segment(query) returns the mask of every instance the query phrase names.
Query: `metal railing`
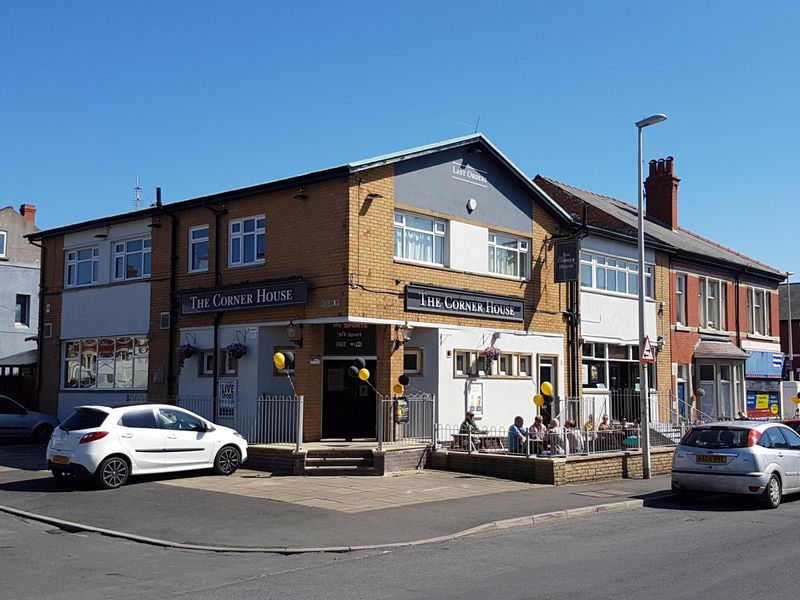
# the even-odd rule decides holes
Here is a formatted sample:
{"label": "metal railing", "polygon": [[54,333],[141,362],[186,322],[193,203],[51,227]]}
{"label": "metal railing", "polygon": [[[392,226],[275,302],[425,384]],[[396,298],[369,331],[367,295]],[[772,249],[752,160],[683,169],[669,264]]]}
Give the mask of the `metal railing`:
{"label": "metal railing", "polygon": [[143,402],[171,404],[192,412],[212,422],[234,429],[243,435],[250,444],[294,444],[297,450],[302,449],[303,429],[303,413],[304,397],[288,395],[263,395],[255,399],[248,398],[218,399],[217,414],[214,416],[214,398],[210,396],[196,395],[181,395],[164,398],[157,398],[138,394],[127,396],[126,401],[130,403]]}
{"label": "metal railing", "polygon": [[436,396],[432,394],[420,393],[406,396],[378,396],[376,403],[377,443],[379,450],[383,450],[385,443],[400,444],[430,444],[435,447],[437,442],[437,429],[435,425],[435,416],[437,412]]}

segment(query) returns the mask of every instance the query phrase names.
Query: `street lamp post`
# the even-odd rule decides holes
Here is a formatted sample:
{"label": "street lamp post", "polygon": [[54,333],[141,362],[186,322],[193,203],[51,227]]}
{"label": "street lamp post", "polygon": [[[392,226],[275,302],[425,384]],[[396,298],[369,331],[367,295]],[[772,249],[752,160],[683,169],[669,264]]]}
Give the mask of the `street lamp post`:
{"label": "street lamp post", "polygon": [[644,232],[643,183],[642,171],[643,167],[642,148],[642,130],[646,127],[665,121],[668,116],[661,114],[656,114],[635,123],[638,134],[638,176],[637,180],[638,204],[638,265],[639,275],[638,298],[639,322],[640,418],[640,442],[642,453],[642,471],[643,479],[649,479],[651,470],[649,419],[649,386],[647,370],[647,363],[641,360],[645,342],[645,265]]}
{"label": "street lamp post", "polygon": [[794,381],[795,379],[793,360],[794,360],[792,332],[792,317],[791,294],[791,285],[789,278],[795,273],[791,272],[787,272],[787,291],[788,313],[788,340],[789,350],[790,370],[789,377],[790,381]]}

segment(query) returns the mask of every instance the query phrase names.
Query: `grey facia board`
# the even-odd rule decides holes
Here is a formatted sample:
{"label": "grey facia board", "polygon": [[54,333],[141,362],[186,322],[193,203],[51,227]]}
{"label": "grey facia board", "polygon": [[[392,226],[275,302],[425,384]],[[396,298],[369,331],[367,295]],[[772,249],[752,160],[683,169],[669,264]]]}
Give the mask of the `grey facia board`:
{"label": "grey facia board", "polygon": [[218,289],[187,293],[181,295],[181,314],[190,314],[227,311],[236,310],[294,305],[303,305],[307,303],[308,285],[306,279],[286,282],[272,283],[229,289]]}
{"label": "grey facia board", "polygon": [[[457,217],[471,219],[489,225],[511,228],[525,232],[532,231],[533,199],[531,191],[526,189],[503,167],[484,153],[472,153],[466,148],[457,148],[397,163],[395,167],[395,198],[398,203]],[[475,200],[475,209],[469,211],[467,207],[470,199]]]}
{"label": "grey facia board", "polygon": [[422,312],[521,322],[524,318],[524,299],[482,294],[468,291],[411,284],[405,287],[405,310],[412,312]]}

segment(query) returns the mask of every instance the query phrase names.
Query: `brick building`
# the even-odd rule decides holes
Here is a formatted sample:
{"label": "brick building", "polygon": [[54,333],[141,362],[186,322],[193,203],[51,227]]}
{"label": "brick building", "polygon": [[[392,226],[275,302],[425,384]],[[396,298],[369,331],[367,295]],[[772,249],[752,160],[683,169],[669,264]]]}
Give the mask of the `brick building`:
{"label": "brick building", "polygon": [[[144,395],[152,399],[186,396],[217,397],[222,386],[234,391],[239,403],[253,403],[259,395],[290,393],[287,376],[272,365],[275,351],[291,348],[296,356],[292,371],[296,391],[305,397],[305,439],[376,437],[376,392],[388,395],[401,373],[410,376],[410,388],[437,395],[440,423],[459,423],[467,406],[473,406],[485,425],[507,425],[515,414],[532,415],[531,398],[544,380],[552,382],[556,398],[573,392],[568,385],[578,339],[570,340],[564,314],[569,311],[568,284],[554,284],[553,239],[573,233],[573,218],[479,134],[264,184],[155,207],[33,234],[46,247],[42,295],[45,304],[40,364],[45,374],[39,390],[39,407],[63,415],[77,404],[114,402]],[[370,373],[368,384],[347,375],[356,357],[363,358]],[[492,345],[502,351],[499,360],[487,361],[483,352]],[[546,410],[560,411],[557,401]]]}
{"label": "brick building", "polygon": [[[782,361],[778,322],[778,284],[787,277],[784,273],[680,227],[678,223],[678,179],[675,175],[673,157],[650,161],[646,182],[645,246],[653,252],[655,277],[653,302],[647,304],[657,315],[657,335],[662,341],[657,367],[656,379],[659,392],[659,417],[664,418],[679,415],[689,418],[732,418],[740,409],[752,417],[774,416],[780,404],[780,384]],[[537,176],[536,183],[571,213],[577,214],[586,205],[590,232],[629,242],[638,229],[638,209],[631,204]],[[589,264],[591,252],[585,252],[583,259]],[[586,331],[590,323],[582,322],[582,331]]]}

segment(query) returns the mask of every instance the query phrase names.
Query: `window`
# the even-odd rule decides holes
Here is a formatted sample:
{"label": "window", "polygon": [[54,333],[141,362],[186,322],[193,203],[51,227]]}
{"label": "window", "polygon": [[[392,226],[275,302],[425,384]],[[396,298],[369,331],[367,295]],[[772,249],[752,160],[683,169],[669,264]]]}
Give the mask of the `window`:
{"label": "window", "polygon": [[[278,369],[273,364],[273,376],[284,376],[287,374],[295,374],[295,359],[290,360],[287,356],[286,363],[284,369]],[[275,347],[273,355],[278,352],[286,351],[290,351],[294,355],[295,347]]]}
{"label": "window", "polygon": [[[463,350],[455,350],[454,355],[454,377],[502,377],[506,378],[517,377],[530,377],[532,372],[532,355],[515,352],[502,352],[497,360],[493,361],[491,366],[487,368],[485,357],[479,351]],[[422,350],[420,349],[419,365],[422,365]]]}
{"label": "window", "polygon": [[213,351],[202,351],[198,353],[198,377],[213,377],[214,371],[214,355]]}
{"label": "window", "polygon": [[455,358],[454,359],[455,364],[454,371],[455,376],[459,377],[463,377],[472,375],[474,371],[474,366],[476,353],[467,351],[456,351],[454,354]]}
{"label": "window", "polygon": [[66,251],[66,273],[65,278],[67,287],[89,285],[98,282],[99,260],[99,249],[96,247],[88,247]]}
{"label": "window", "polygon": [[423,352],[421,348],[406,348],[404,351],[404,373],[411,375],[421,375],[423,371]]}
{"label": "window", "polygon": [[676,323],[683,325],[687,325],[687,307],[686,284],[686,274],[677,274],[676,279],[676,287],[675,291],[676,297]]}
{"label": "window", "polygon": [[770,291],[763,289],[748,287],[748,330],[750,334],[770,335]]}
{"label": "window", "polygon": [[396,258],[445,266],[445,247],[446,225],[444,221],[398,212],[396,212],[394,222],[394,254]]}
{"label": "window", "polygon": [[189,229],[189,272],[208,272],[209,243],[209,228],[207,225]]}
{"label": "window", "polygon": [[134,428],[141,428],[154,429],[158,428],[156,422],[153,409],[149,408],[148,409],[138,410],[129,412],[123,415],[120,420],[120,425],[125,427]]}
{"label": "window", "polygon": [[125,242],[118,242],[114,244],[114,259],[115,263],[114,280],[120,280],[142,278],[151,274],[151,240],[148,238],[144,238]]}
{"label": "window", "polygon": [[239,266],[265,263],[265,218],[263,215],[230,222],[229,249],[229,266]]}
{"label": "window", "polygon": [[[581,252],[581,286],[587,288],[592,288],[626,294],[639,295],[639,268],[638,261],[613,257],[592,252]],[[650,264],[645,264],[645,295],[649,298],[654,298],[654,266]]]}
{"label": "window", "polygon": [[489,233],[488,246],[489,272],[504,275],[527,278],[530,264],[529,241],[495,233]]}
{"label": "window", "polygon": [[188,431],[205,431],[204,423],[196,417],[180,410],[176,409],[169,409],[163,408],[158,410],[160,425],[162,429]]}
{"label": "window", "polygon": [[0,231],[0,258],[7,258],[7,232],[3,231]]}
{"label": "window", "polygon": [[726,286],[725,282],[719,280],[701,277],[699,281],[699,297],[700,327],[721,330],[725,328],[726,318]]}
{"label": "window", "polygon": [[[592,343],[583,343],[582,354],[582,387],[587,388],[617,390],[638,389],[639,383],[639,345]],[[648,382],[651,389],[656,387],[653,364],[648,364]]]}
{"label": "window", "polygon": [[24,415],[28,413],[25,408],[8,398],[2,397],[0,395],[0,414],[13,415]]}
{"label": "window", "polygon": [[222,371],[219,375],[226,376],[238,376],[238,359],[234,357],[231,353],[224,349],[220,352],[221,359]]}
{"label": "window", "polygon": [[30,325],[30,296],[28,295],[16,294],[15,313],[15,324],[27,327]]}
{"label": "window", "polygon": [[518,376],[530,376],[532,372],[531,370],[532,360],[531,355],[520,355],[518,363]]}
{"label": "window", "polygon": [[122,336],[122,337],[93,338],[67,341],[65,345],[63,387],[69,389],[147,389],[149,357],[149,340],[145,337]]}

